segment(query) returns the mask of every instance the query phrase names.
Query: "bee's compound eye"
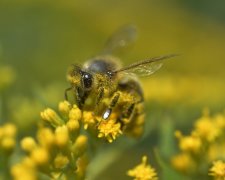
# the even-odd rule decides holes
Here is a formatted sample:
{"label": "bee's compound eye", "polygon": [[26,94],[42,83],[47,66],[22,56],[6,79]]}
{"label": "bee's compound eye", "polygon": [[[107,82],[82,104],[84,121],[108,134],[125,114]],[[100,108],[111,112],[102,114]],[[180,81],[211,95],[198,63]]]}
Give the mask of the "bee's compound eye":
{"label": "bee's compound eye", "polygon": [[90,89],[92,85],[92,75],[86,72],[84,72],[82,76],[84,85],[85,90],[86,89]]}

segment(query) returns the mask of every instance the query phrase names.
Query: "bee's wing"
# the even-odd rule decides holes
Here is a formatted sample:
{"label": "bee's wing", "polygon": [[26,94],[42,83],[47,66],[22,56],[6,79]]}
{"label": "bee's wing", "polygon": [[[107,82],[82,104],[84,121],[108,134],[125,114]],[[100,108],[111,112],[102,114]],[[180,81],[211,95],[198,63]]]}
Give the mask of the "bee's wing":
{"label": "bee's wing", "polygon": [[105,44],[102,52],[100,53],[103,54],[114,54],[112,53],[118,50],[126,47],[130,44],[136,40],[137,33],[136,30],[135,26],[131,25],[127,25],[122,27],[118,30],[107,40]]}
{"label": "bee's wing", "polygon": [[143,77],[148,76],[152,74],[158,70],[162,67],[163,63],[152,63],[145,65],[141,65],[137,67],[131,69],[125,70],[122,72],[129,75]]}
{"label": "bee's wing", "polygon": [[114,71],[114,73],[118,73],[122,72],[128,74],[134,74],[140,76],[148,76],[152,74],[159,69],[162,65],[162,60],[167,59],[178,55],[174,54],[170,54],[172,55],[168,55],[157,57],[151,58],[146,60],[140,61],[136,63],[130,65],[126,67],[120,69],[116,71]]}

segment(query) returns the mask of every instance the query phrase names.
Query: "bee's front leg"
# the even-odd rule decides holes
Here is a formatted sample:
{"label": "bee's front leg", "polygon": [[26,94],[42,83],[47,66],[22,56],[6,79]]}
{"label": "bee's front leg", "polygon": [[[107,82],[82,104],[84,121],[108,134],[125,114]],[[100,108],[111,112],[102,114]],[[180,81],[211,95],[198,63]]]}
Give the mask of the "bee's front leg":
{"label": "bee's front leg", "polygon": [[113,96],[109,105],[109,109],[108,107],[104,113],[103,112],[102,118],[105,120],[107,120],[111,114],[112,110],[116,105],[118,101],[120,96],[120,92],[116,91],[118,92],[115,92]]}
{"label": "bee's front leg", "polygon": [[105,95],[104,91],[105,93],[104,87],[99,87],[96,94],[96,99],[94,105],[95,106],[93,111],[93,115],[94,115],[98,114],[100,102],[101,102]]}
{"label": "bee's front leg", "polygon": [[67,95],[68,91],[71,91],[72,89],[72,87],[68,87],[70,88],[65,89],[64,93],[64,97],[67,102],[68,100],[68,93]]}
{"label": "bee's front leg", "polygon": [[98,93],[96,101],[96,105],[97,107],[103,98],[104,96],[104,88],[102,87],[100,87],[98,91]]}

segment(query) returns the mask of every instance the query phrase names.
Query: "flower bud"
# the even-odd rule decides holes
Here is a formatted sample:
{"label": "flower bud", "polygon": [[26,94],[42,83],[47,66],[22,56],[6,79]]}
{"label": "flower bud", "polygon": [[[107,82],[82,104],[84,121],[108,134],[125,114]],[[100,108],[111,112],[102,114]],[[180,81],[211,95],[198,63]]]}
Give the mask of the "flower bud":
{"label": "flower bud", "polygon": [[64,123],[62,119],[59,117],[55,111],[49,108],[45,109],[45,110],[40,113],[42,114],[40,114],[42,119],[48,122],[54,127],[62,125]]}

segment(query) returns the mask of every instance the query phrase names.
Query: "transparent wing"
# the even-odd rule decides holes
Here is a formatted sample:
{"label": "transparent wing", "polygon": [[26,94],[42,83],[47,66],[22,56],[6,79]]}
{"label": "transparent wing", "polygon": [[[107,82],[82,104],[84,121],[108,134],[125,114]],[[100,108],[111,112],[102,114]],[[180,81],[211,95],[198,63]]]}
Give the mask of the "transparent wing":
{"label": "transparent wing", "polygon": [[123,71],[123,73],[128,74],[133,76],[137,76],[136,75],[140,77],[150,76],[152,74],[158,70],[162,67],[163,63],[150,63],[152,64],[142,65],[141,65],[137,67],[127,70]]}
{"label": "transparent wing", "polygon": [[174,54],[170,54],[172,55],[168,55],[157,57],[156,57],[149,59],[141,61],[138,62],[130,65],[126,67],[120,69],[114,72],[115,73],[120,73],[120,72],[128,74],[134,74],[140,76],[148,76],[152,74],[157,71],[157,70],[161,68],[162,64],[162,61],[166,59],[171,58],[178,55]]}
{"label": "transparent wing", "polygon": [[123,48],[127,47],[127,46],[135,41],[137,36],[137,32],[135,26],[131,25],[127,25],[122,27],[118,30],[106,41],[105,45],[101,54],[114,54],[112,53]]}

